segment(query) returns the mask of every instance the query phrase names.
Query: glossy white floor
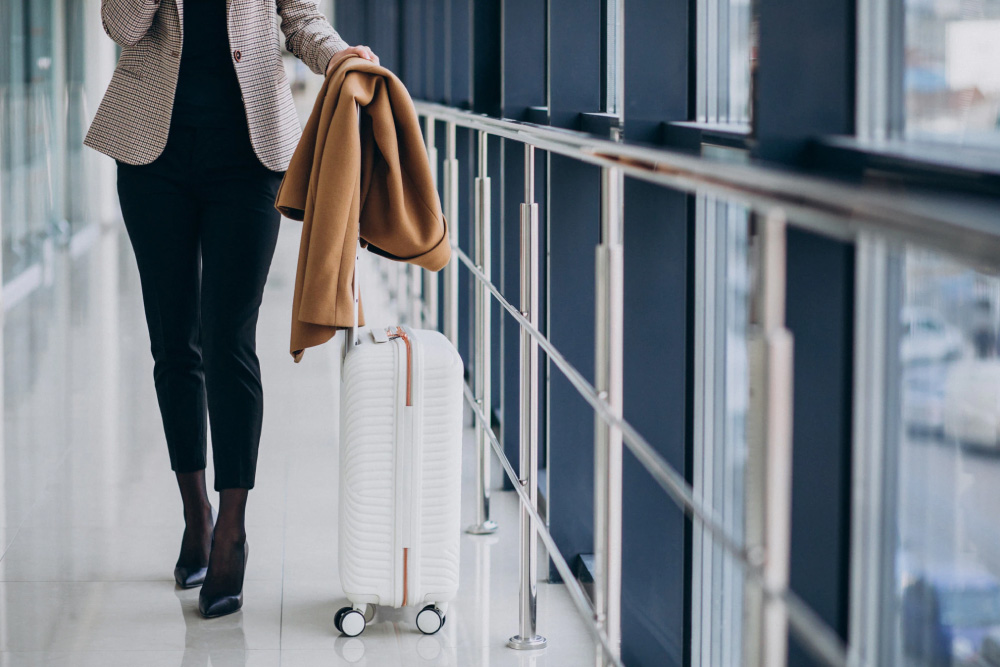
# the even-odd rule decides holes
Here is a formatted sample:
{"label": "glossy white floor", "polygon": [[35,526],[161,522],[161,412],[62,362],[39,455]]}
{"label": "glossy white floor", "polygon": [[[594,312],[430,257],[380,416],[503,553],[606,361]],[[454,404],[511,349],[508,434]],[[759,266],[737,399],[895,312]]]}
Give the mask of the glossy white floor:
{"label": "glossy white floor", "polygon": [[[197,590],[177,591],[171,577],[183,526],[180,502],[169,465],[152,383],[151,364],[134,260],[126,237],[116,226],[75,257],[63,250],[50,253],[43,275],[45,285],[7,311],[4,329],[4,434],[0,461],[0,665],[171,666],[454,665],[592,665],[592,643],[561,585],[539,585],[539,631],[550,639],[546,650],[521,654],[504,646],[517,627],[517,505],[512,493],[494,493],[494,514],[502,528],[491,538],[462,537],[462,589],[440,634],[424,637],[415,630],[412,610],[384,610],[360,638],[341,638],[333,627],[333,614],[343,603],[336,563],[337,447],[336,344],[308,351],[299,365],[287,353],[291,297],[299,230],[297,223],[285,223],[262,308],[258,339],[267,401],[256,488],[250,495],[248,541],[252,543],[242,612],[207,621],[196,612]],[[464,490],[466,523],[471,522],[473,449],[466,437]]]}

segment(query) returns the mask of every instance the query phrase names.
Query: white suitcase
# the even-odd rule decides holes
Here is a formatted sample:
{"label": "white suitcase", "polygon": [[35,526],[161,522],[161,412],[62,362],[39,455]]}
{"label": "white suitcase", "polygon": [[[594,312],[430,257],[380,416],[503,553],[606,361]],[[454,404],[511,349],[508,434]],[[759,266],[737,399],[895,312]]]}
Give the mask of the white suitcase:
{"label": "white suitcase", "polygon": [[401,327],[384,330],[355,329],[348,332],[341,379],[339,537],[339,570],[342,587],[352,605],[336,612],[335,627],[346,636],[358,636],[372,619],[376,604],[393,607],[420,606],[415,622],[422,633],[433,634],[443,625],[448,602],[456,595],[459,579],[462,411],[463,365],[458,352],[446,337],[435,331]]}

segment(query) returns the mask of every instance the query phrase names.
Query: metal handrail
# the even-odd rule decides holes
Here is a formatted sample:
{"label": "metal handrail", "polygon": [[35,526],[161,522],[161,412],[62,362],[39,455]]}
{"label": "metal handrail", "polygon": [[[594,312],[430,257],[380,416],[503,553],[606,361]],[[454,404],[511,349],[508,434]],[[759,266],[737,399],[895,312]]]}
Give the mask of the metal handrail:
{"label": "metal handrail", "polygon": [[771,166],[721,162],[673,150],[619,143],[580,132],[491,117],[424,101],[414,101],[417,112],[422,115],[527,144],[591,164],[621,169],[625,175],[693,194],[714,196],[736,202],[763,215],[778,207],[787,213],[788,223],[839,238],[853,238],[862,228],[934,247],[942,251],[994,265],[1000,257],[1000,227],[997,223],[997,206],[976,200],[845,184],[834,180],[793,173]]}
{"label": "metal handrail", "polygon": [[[522,333],[521,408],[521,454],[522,478],[518,478],[490,426],[482,386],[464,391],[477,420],[480,450],[492,448],[518,492],[522,516],[521,633],[507,644],[515,649],[544,647],[545,638],[534,636],[534,535],[541,537],[580,612],[592,616],[590,628],[605,659],[620,666],[618,639],[620,584],[607,577],[620,576],[620,546],[612,546],[615,530],[620,531],[620,467],[622,442],[682,510],[706,529],[729,556],[734,558],[759,591],[760,616],[768,603],[779,603],[780,615],[767,614],[766,626],[754,627],[764,643],[752,649],[769,664],[785,657],[782,637],[790,630],[815,657],[833,665],[847,665],[845,642],[789,589],[787,558],[780,557],[787,544],[790,469],[768,469],[767,493],[776,492],[784,508],[769,508],[760,520],[776,523],[786,534],[773,543],[765,532],[744,544],[733,538],[711,508],[697,498],[691,485],[621,415],[620,393],[621,379],[621,178],[626,175],[682,191],[734,200],[766,216],[776,244],[766,273],[776,261],[779,272],[764,280],[775,286],[784,281],[784,227],[786,223],[851,241],[862,231],[935,246],[940,250],[996,266],[1000,251],[1000,231],[988,206],[936,196],[907,196],[783,172],[773,168],[722,163],[673,151],[622,144],[580,133],[480,115],[427,102],[416,102],[417,112],[426,117],[429,128],[435,119],[447,122],[446,212],[453,227],[457,226],[457,163],[453,130],[459,125],[479,132],[480,158],[474,228],[477,239],[477,263],[453,242],[454,257],[476,278],[477,313],[490,295],[516,320]],[[537,248],[525,237],[533,216],[533,164],[535,147],[602,167],[602,240],[598,247],[598,306],[613,322],[598,322],[597,379],[593,386],[565,359],[532,320],[537,318],[531,263],[537,261]],[[595,551],[598,559],[594,603],[591,607],[540,517],[534,502],[536,483],[526,465],[538,465],[534,439],[536,396],[524,397],[534,381],[527,353],[539,346],[595,412],[595,465],[618,466],[602,479],[595,510]],[[490,134],[525,144],[525,202],[522,206],[521,309],[510,303],[493,283],[479,241],[490,234],[485,146]],[[791,350],[784,322],[784,287],[764,296],[771,335],[761,340],[767,373],[788,374]],[[786,460],[790,450],[790,421],[762,431],[765,457]],[[489,365],[489,327],[477,316],[476,384]],[[790,411],[789,376],[767,378],[759,389]],[[448,289],[455,291],[456,271],[449,265]],[[767,562],[760,556],[773,547],[774,558]],[[602,572],[602,558],[607,560],[611,573]],[[488,521],[488,506],[479,518]]]}
{"label": "metal handrail", "polygon": [[[551,342],[516,309],[485,276],[466,253],[457,247],[452,250],[478,282],[484,283],[498,302],[534,339],[584,399],[606,423],[622,430],[625,442],[635,457],[686,515],[704,525],[721,546],[744,567],[744,572],[764,584],[762,568],[755,562],[745,547],[731,536],[713,510],[697,499],[691,486],[628,422],[613,414],[610,408],[578,370],[570,364]],[[841,639],[826,626],[804,601],[788,589],[776,590],[763,586],[765,596],[786,606],[793,631],[817,657],[832,665],[847,665],[847,651]],[[486,428],[495,452],[519,494],[524,495],[518,479],[491,429]],[[538,531],[555,563],[557,558],[566,562],[546,530],[540,527]],[[466,397],[477,419],[488,425],[476,400],[466,384]],[[565,581],[573,576],[556,566]],[[539,526],[545,526],[536,515]],[[537,513],[529,504],[529,512]]]}
{"label": "metal handrail", "polygon": [[744,547],[731,537],[713,511],[697,500],[689,484],[631,425],[611,412],[610,408],[593,387],[576,368],[572,366],[550,341],[517,310],[484,275],[463,250],[454,247],[453,252],[478,281],[485,283],[500,305],[530,334],[586,402],[609,424],[622,430],[627,444],[646,470],[676,503],[693,518],[704,524],[712,534],[729,551],[745,562],[748,556]]}
{"label": "metal handrail", "polygon": [[[595,612],[587,599],[586,593],[569,566],[535,507],[533,507],[512,465],[506,456],[500,443],[489,424],[488,420],[471,389],[464,383],[465,397],[476,419],[484,428],[493,451],[498,458],[519,498],[521,505],[526,508],[538,526],[537,533],[545,544],[556,568],[566,585],[572,601],[582,615],[592,618]],[[587,628],[618,667],[624,667],[619,657],[613,654],[606,632],[590,623],[586,623]]]}

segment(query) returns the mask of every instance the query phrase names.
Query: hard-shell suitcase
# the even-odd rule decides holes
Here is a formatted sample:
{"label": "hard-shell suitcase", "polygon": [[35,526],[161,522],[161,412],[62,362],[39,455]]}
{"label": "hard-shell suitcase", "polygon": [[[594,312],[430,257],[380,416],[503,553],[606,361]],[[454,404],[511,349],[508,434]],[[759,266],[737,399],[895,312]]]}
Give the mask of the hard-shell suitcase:
{"label": "hard-shell suitcase", "polygon": [[372,618],[376,604],[393,607],[420,606],[415,624],[424,634],[433,634],[443,625],[448,603],[456,594],[459,578],[462,403],[463,365],[457,350],[446,337],[435,331],[402,326],[385,329],[355,329],[348,333],[341,375],[339,534],[339,569],[342,586],[352,605],[337,612],[335,624],[344,635],[357,636]]}

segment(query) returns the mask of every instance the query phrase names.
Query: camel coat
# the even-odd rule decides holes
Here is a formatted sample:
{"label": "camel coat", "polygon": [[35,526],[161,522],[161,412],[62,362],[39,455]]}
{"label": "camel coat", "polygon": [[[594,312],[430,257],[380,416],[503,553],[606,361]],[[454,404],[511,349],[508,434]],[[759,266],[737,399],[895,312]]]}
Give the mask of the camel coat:
{"label": "camel coat", "polygon": [[[356,55],[349,55],[327,75],[280,187],[274,206],[286,216],[303,222],[293,299],[290,350],[297,363],[305,349],[328,341],[339,330],[353,325],[352,281],[355,267],[355,247],[360,233],[363,246],[374,253],[436,271],[447,265],[451,254],[447,225],[433,181],[418,118],[406,88],[393,72]],[[360,105],[360,122],[355,102]]]}

